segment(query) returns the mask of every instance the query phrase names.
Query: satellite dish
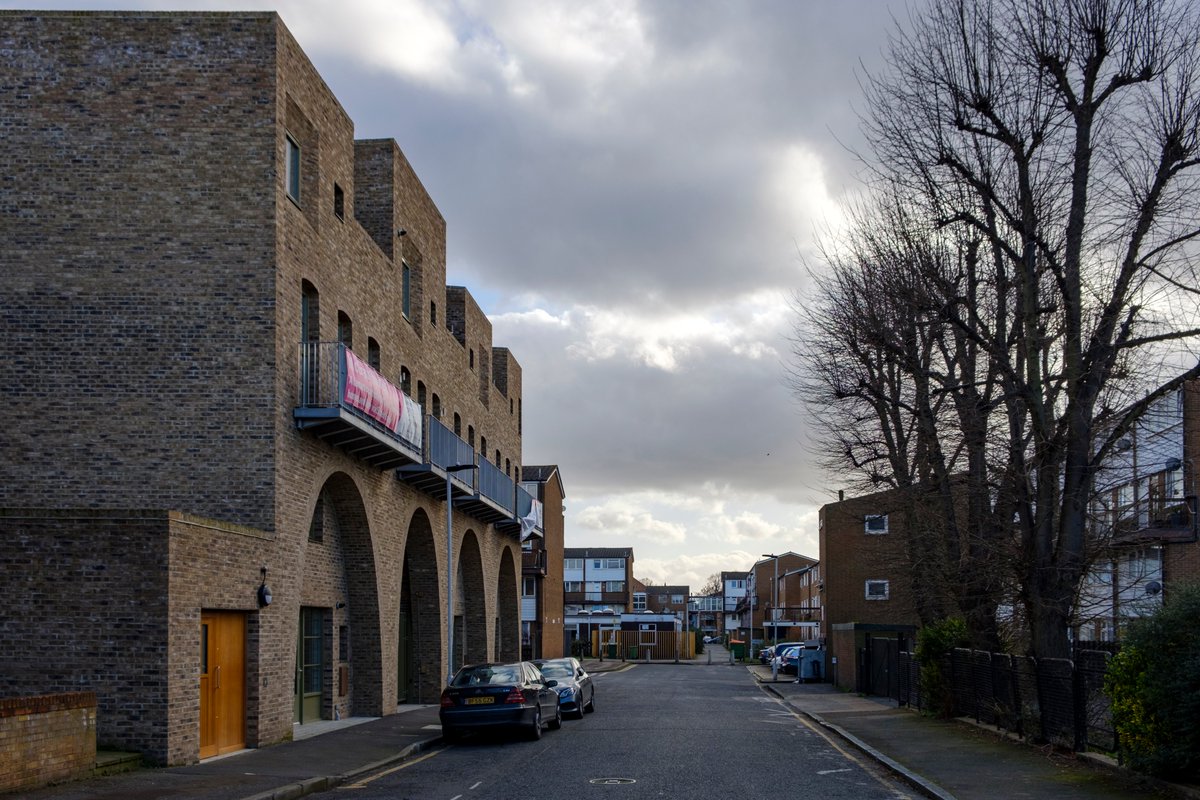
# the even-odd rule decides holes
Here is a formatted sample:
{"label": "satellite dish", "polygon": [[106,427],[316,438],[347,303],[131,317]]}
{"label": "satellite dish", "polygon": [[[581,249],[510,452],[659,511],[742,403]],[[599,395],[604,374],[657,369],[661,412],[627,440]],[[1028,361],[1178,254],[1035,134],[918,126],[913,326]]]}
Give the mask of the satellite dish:
{"label": "satellite dish", "polygon": [[1145,588],[1145,594],[1152,596],[1156,596],[1162,592],[1162,585],[1157,581],[1150,581]]}

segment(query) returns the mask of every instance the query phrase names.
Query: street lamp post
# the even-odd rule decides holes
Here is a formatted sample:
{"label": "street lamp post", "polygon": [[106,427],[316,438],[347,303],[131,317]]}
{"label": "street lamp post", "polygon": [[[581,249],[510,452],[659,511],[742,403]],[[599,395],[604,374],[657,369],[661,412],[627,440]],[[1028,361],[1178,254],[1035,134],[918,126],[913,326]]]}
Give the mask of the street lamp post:
{"label": "street lamp post", "polygon": [[454,580],[455,572],[453,550],[452,515],[453,511],[451,478],[453,473],[475,469],[478,465],[472,464],[459,464],[445,467],[446,477],[447,537],[447,653],[448,672],[447,685],[451,682],[455,673],[454,664]]}
{"label": "street lamp post", "polygon": [[[778,565],[779,555],[775,554],[763,554],[763,558],[772,558],[774,561],[774,578],[772,596],[772,615],[778,615]],[[778,645],[778,619],[774,619],[772,629],[772,641],[773,645]]]}

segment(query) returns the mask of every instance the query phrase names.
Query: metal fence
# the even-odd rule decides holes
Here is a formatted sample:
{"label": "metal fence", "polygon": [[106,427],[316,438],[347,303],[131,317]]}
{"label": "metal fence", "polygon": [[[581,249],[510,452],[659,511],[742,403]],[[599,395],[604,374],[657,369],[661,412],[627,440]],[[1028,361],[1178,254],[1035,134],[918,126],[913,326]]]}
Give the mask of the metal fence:
{"label": "metal fence", "polygon": [[[1081,751],[1090,749],[1116,753],[1117,744],[1108,697],[1103,693],[1103,679],[1112,655],[1107,651],[1076,649],[1074,659],[1040,659],[956,648],[944,661],[942,667],[951,689],[954,716],[968,717],[1027,739],[1047,742]],[[899,681],[896,699],[902,704],[923,709],[925,700],[921,692],[920,667],[913,653],[901,652],[899,656]]]}

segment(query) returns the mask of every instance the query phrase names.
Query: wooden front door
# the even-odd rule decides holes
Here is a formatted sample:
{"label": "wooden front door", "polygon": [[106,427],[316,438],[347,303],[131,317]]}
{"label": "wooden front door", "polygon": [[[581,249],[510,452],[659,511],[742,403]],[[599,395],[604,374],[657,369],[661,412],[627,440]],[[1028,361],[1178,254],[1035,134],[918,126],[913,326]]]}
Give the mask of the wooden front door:
{"label": "wooden front door", "polygon": [[200,759],[245,749],[245,615],[239,612],[204,611],[202,617],[200,688]]}

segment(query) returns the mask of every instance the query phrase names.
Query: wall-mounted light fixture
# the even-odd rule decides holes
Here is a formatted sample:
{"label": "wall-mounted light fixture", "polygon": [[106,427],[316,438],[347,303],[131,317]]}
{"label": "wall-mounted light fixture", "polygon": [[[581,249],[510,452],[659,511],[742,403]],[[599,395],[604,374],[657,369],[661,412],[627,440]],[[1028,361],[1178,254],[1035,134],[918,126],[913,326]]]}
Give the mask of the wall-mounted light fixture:
{"label": "wall-mounted light fixture", "polygon": [[265,565],[261,567],[261,583],[257,590],[257,600],[259,608],[264,608],[270,605],[273,599],[271,591],[266,583],[267,569]]}

